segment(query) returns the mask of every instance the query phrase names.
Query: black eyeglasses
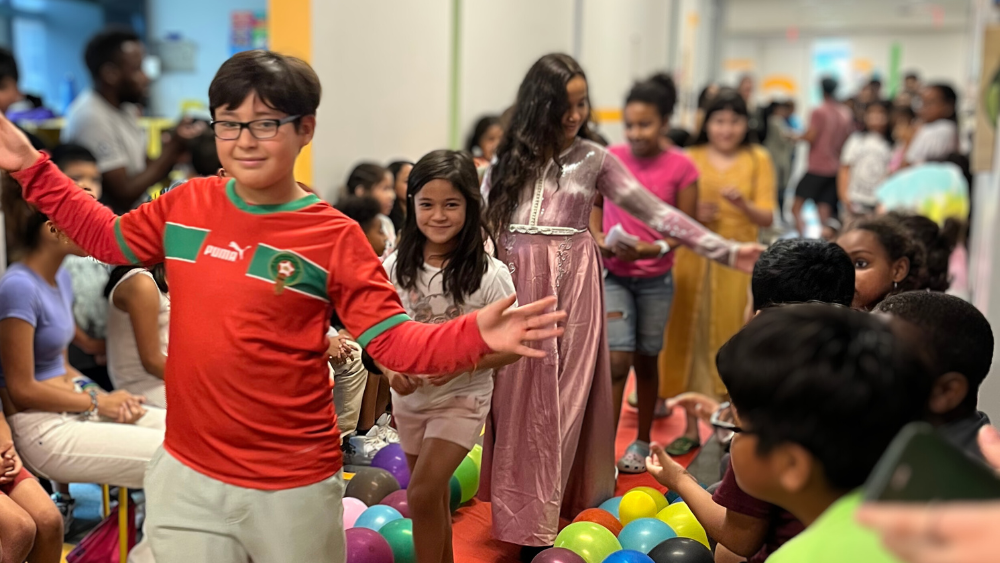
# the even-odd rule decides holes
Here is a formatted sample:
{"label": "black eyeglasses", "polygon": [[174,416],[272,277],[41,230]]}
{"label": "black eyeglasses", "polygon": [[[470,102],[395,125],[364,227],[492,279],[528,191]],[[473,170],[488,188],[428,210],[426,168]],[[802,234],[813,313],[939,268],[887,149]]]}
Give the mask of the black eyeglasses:
{"label": "black eyeglasses", "polygon": [[282,125],[293,122],[304,116],[298,115],[294,115],[279,119],[264,119],[247,122],[225,121],[212,121],[210,125],[216,137],[222,140],[237,140],[240,136],[244,128],[248,129],[253,137],[259,140],[271,139],[277,135],[278,130]]}
{"label": "black eyeglasses", "polygon": [[743,428],[729,421],[733,418],[731,403],[727,402],[723,402],[711,417],[710,423],[718,440],[724,445],[730,442],[735,434],[744,432]]}

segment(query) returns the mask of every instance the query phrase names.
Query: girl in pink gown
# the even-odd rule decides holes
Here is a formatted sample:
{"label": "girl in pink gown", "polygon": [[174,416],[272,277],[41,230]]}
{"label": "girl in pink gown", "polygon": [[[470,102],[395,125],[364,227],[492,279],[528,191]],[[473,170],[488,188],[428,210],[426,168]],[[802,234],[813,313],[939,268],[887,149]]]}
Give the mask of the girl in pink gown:
{"label": "girl in pink gown", "polygon": [[[598,192],[666,236],[678,239],[699,254],[749,272],[762,247],[724,240],[647,191],[615,157],[594,141],[586,125],[590,113],[586,77],[577,63],[567,55],[551,54],[534,63],[520,87],[514,117],[483,184],[487,220],[498,243],[498,256],[510,269],[519,300],[530,302],[552,294],[558,297],[558,308],[567,311],[564,337],[542,343],[548,353],[544,359],[522,359],[496,375],[493,407],[486,426],[480,498],[492,502],[493,532],[497,539],[531,548],[553,545],[561,516],[568,519],[614,495],[614,428],[609,356],[604,320],[602,269],[599,250],[587,227]],[[527,560],[537,549],[526,549]]]}

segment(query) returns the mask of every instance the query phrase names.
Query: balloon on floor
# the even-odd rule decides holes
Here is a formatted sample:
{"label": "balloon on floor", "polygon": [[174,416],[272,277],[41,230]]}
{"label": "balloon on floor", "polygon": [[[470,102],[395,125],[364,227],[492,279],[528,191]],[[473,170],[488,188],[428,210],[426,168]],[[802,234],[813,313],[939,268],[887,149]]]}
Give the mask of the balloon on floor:
{"label": "balloon on floor", "polygon": [[622,549],[621,545],[611,531],[593,522],[577,522],[571,524],[562,530],[556,538],[554,546],[568,549],[578,555],[587,563],[602,563],[611,554]]}
{"label": "balloon on floor", "polygon": [[678,537],[683,537],[690,538],[698,542],[707,548],[710,548],[707,534],[704,528],[698,521],[686,503],[678,502],[671,505],[659,512],[655,517],[664,522],[673,529]]}
{"label": "balloon on floor", "polygon": [[365,467],[358,471],[348,483],[345,493],[345,497],[351,497],[361,500],[367,506],[372,506],[377,504],[391,493],[401,489],[400,485],[393,475],[384,469],[372,467]]}
{"label": "balloon on floor", "polygon": [[394,563],[416,563],[415,547],[413,543],[412,520],[408,519],[400,519],[387,523],[379,532],[386,540],[390,547],[394,558]]}
{"label": "balloon on floor", "polygon": [[621,522],[613,515],[608,511],[598,508],[593,508],[582,511],[572,522],[579,522],[584,521],[596,523],[606,528],[610,531],[617,537],[623,529]]}
{"label": "balloon on floor", "polygon": [[377,532],[366,528],[353,528],[345,531],[346,545],[346,562],[351,563],[394,563],[394,557],[391,547],[385,538]]}
{"label": "balloon on floor", "polygon": [[371,463],[371,467],[387,470],[398,482],[400,488],[407,489],[410,479],[410,474],[407,462],[407,458],[400,445],[396,443],[391,443],[379,450],[372,459]]}
{"label": "balloon on floor", "polygon": [[554,547],[543,551],[534,557],[531,563],[586,563],[584,559],[575,553],[567,549],[559,547]]}
{"label": "balloon on floor", "polygon": [[656,563],[714,563],[714,557],[711,551],[700,543],[692,539],[683,537],[677,537],[666,540],[652,549],[648,555]]}
{"label": "balloon on floor", "polygon": [[632,550],[647,554],[655,547],[666,540],[678,536],[669,525],[655,518],[642,518],[627,524],[617,538],[624,550]]}

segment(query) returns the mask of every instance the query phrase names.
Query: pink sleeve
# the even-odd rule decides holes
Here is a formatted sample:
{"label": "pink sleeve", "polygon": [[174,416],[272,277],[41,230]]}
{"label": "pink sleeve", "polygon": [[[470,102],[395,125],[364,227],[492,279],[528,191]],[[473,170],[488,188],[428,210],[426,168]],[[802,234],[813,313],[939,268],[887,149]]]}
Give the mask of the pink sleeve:
{"label": "pink sleeve", "polygon": [[408,321],[398,324],[372,339],[367,345],[366,350],[377,361],[393,371],[410,374],[446,374],[467,371],[492,351],[483,340],[476,323],[476,311],[446,323],[437,325]]}
{"label": "pink sleeve", "polygon": [[116,229],[118,218],[115,214],[77,186],[52,163],[46,154],[42,152],[42,157],[29,168],[10,174],[21,185],[24,198],[46,215],[75,242],[95,259],[108,264],[125,264],[129,263],[116,235]]}
{"label": "pink sleeve", "polygon": [[732,265],[739,244],[722,238],[674,207],[667,204],[648,191],[613,154],[605,151],[602,166],[597,179],[597,188],[601,194],[628,213],[645,223],[663,235],[677,239],[700,255],[726,265]]}
{"label": "pink sleeve", "polygon": [[683,163],[681,172],[680,173],[680,180],[678,185],[678,189],[682,189],[686,188],[698,180],[700,175],[697,168],[691,159],[682,154]]}

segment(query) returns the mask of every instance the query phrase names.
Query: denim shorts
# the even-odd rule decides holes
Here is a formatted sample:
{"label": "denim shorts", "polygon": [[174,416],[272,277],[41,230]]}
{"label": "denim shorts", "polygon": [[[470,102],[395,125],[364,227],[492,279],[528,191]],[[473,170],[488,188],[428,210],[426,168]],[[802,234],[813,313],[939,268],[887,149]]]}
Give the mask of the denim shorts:
{"label": "denim shorts", "polygon": [[657,356],[662,349],[666,325],[668,321],[674,290],[671,272],[660,276],[647,278],[619,277],[607,271],[605,278],[605,307],[607,318],[607,328],[610,350],[618,352],[634,352],[646,356]]}

